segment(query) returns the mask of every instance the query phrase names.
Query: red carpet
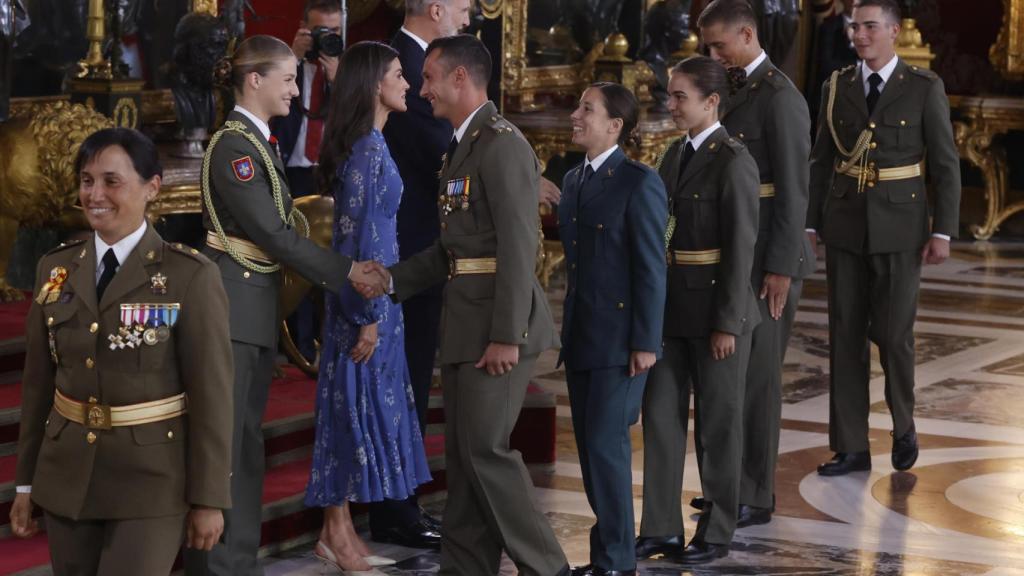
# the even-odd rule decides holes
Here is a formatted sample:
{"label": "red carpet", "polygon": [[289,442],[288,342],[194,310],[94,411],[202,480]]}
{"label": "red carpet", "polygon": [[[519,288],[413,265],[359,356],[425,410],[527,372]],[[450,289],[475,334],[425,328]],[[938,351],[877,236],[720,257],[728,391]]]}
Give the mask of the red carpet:
{"label": "red carpet", "polygon": [[0,342],[18,337],[23,336],[24,332],[25,319],[29,308],[31,304],[31,294],[26,293],[26,299],[20,302],[6,303],[0,304]]}

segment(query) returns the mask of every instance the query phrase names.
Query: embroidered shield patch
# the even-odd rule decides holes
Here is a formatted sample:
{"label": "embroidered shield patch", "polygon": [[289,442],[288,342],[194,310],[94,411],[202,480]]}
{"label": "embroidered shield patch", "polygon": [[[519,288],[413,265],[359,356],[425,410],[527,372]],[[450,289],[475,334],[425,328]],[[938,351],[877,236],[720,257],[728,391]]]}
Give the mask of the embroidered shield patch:
{"label": "embroidered shield patch", "polygon": [[243,157],[232,161],[232,166],[235,177],[240,181],[246,182],[252,179],[254,175],[254,168],[252,160],[250,156],[245,156]]}

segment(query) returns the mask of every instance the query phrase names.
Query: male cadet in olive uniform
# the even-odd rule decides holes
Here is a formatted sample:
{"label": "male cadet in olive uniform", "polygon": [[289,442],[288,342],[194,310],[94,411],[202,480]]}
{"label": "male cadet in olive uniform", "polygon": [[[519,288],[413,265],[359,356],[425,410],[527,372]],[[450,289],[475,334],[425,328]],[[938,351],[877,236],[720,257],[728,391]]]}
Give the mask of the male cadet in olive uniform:
{"label": "male cadet in olive uniform", "polygon": [[[503,549],[524,576],[552,576],[570,573],[567,561],[544,515],[532,504],[532,482],[519,453],[509,448],[509,437],[519,415],[537,356],[558,343],[546,298],[534,274],[538,232],[537,206],[540,169],[532,148],[518,130],[499,115],[485,93],[491,70],[491,56],[483,44],[471,35],[436,38],[427,48],[421,95],[430,100],[435,116],[448,119],[457,129],[440,174],[441,237],[432,247],[390,268],[395,300],[403,300],[429,287],[445,281],[440,352],[446,431],[447,500],[443,520],[440,574],[468,576],[497,575]],[[384,286],[375,286],[371,293],[379,293]]]}
{"label": "male cadet in olive uniform", "polygon": [[[939,264],[949,256],[949,240],[958,234],[960,187],[960,172],[943,82],[933,72],[906,64],[895,55],[894,44],[899,31],[900,9],[894,0],[861,0],[853,10],[854,42],[862,63],[836,72],[824,86],[818,132],[811,158],[811,199],[807,227],[819,230],[827,248],[830,344],[830,446],[837,455],[817,469],[820,475],[833,476],[871,468],[868,435],[870,360],[869,339],[877,344],[885,377],[885,396],[894,420],[892,464],[896,470],[910,469],[919,454],[914,423],[914,326],[922,263]],[[929,208],[925,169],[934,195],[933,220],[929,223]]]}
{"label": "male cadet in olive uniform", "polygon": [[774,508],[774,480],[780,434],[782,366],[802,287],[802,279],[814,271],[815,257],[805,232],[809,177],[810,119],[805,99],[788,78],[774,66],[760,46],[755,14],[747,0],[716,0],[707,6],[698,20],[703,43],[709,48],[711,57],[745,76],[745,83],[722,105],[721,122],[730,134],[743,141],[759,166],[760,182],[759,228],[751,278],[754,291],[758,294],[762,322],[753,332],[744,398],[743,466],[738,527],[769,522]]}
{"label": "male cadet in olive uniform", "polygon": [[348,274],[353,279],[367,280],[349,258],[319,246],[300,234],[293,224],[292,201],[287,184],[284,165],[269,143],[269,126],[239,105],[228,116],[225,126],[211,142],[203,180],[204,204],[203,221],[208,233],[205,254],[219,266],[230,305],[230,326],[235,368],[235,410],[232,477],[232,509],[226,512],[224,541],[209,553],[186,551],[186,570],[190,575],[213,574],[226,575],[263,574],[256,557],[260,540],[262,516],[262,492],[265,458],[261,425],[273,372],[281,317],[277,310],[281,280],[278,262],[291,268],[316,285],[335,292],[342,288]]}

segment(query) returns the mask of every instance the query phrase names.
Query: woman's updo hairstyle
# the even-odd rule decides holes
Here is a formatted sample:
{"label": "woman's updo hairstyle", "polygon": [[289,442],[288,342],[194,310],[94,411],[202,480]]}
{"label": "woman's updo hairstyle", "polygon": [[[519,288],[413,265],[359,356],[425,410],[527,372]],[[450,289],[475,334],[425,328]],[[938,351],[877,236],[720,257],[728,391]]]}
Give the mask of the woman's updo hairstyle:
{"label": "woman's updo hairstyle", "polygon": [[239,44],[233,54],[218,61],[214,68],[214,78],[216,85],[233,88],[236,92],[241,92],[245,83],[245,77],[253,72],[263,75],[267,74],[280,61],[288,59],[295,59],[294,54],[289,46],[278,38],[266,35],[256,35],[248,38]]}
{"label": "woman's updo hairstyle", "polygon": [[618,118],[624,123],[617,142],[620,146],[627,145],[639,146],[639,134],[637,129],[639,116],[639,103],[633,92],[620,84],[611,82],[596,82],[589,87],[599,91],[604,101],[604,105],[609,118],[613,119]]}
{"label": "woman's updo hairstyle", "polygon": [[721,100],[727,99],[730,95],[732,87],[729,74],[723,65],[709,57],[700,55],[696,55],[681,61],[673,67],[672,73],[679,73],[687,75],[705,99],[713,94],[718,94]]}

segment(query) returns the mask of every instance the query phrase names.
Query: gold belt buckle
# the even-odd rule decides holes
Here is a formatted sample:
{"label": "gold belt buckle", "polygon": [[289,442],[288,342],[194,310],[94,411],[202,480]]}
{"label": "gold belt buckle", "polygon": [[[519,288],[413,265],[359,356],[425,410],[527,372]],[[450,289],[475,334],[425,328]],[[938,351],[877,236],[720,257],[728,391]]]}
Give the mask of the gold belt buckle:
{"label": "gold belt buckle", "polygon": [[110,430],[112,426],[110,405],[101,405],[96,402],[90,402],[86,405],[85,424],[86,428],[97,430]]}
{"label": "gold belt buckle", "polygon": [[871,166],[867,166],[865,176],[865,181],[877,183],[879,180],[879,172],[877,168]]}

